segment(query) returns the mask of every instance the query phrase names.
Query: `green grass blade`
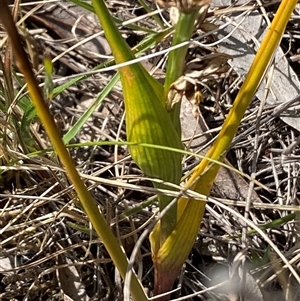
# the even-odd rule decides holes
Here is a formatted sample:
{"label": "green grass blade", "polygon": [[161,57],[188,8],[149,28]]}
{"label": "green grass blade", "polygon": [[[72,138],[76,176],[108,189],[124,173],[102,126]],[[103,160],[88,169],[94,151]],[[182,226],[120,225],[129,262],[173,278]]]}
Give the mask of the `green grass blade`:
{"label": "green grass blade", "polygon": [[120,76],[117,72],[110,81],[98,96],[94,102],[84,113],[76,122],[72,127],[65,135],[63,138],[64,143],[67,144],[73,139],[80,130],[85,123],[95,110],[101,103],[115,85],[119,80]]}
{"label": "green grass blade", "polygon": [[[275,228],[282,226],[282,225],[295,219],[296,217],[296,213],[292,213],[285,216],[274,220],[270,222],[263,225],[259,225],[258,227],[262,230],[274,229]],[[257,234],[257,231],[254,229],[247,231],[246,234],[248,236],[255,234]],[[232,235],[228,236],[228,239],[235,238],[239,238],[243,236],[240,234],[238,235]]]}

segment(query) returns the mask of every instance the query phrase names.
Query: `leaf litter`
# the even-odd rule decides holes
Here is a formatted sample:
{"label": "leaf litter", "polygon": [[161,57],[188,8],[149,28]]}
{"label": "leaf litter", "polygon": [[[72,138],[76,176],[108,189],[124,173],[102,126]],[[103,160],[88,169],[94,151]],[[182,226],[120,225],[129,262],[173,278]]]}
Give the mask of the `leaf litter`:
{"label": "leaf litter", "polygon": [[[202,228],[178,283],[179,289],[172,298],[185,297],[190,300],[236,300],[242,294],[248,300],[295,300],[299,294],[298,286],[288,269],[268,246],[264,238],[255,232],[245,236],[242,229],[251,230],[234,212],[242,214],[260,227],[278,219],[278,226],[266,229],[264,234],[275,243],[294,268],[298,269],[299,259],[298,224],[297,220],[299,173],[298,113],[299,98],[292,102],[299,92],[297,51],[298,47],[297,24],[293,18],[299,13],[296,9],[275,60],[275,70],[272,75],[270,92],[265,103],[263,88],[248,109],[226,161],[243,174],[253,176],[262,185],[258,185],[234,171],[222,168],[210,196],[226,204],[228,211],[214,203],[208,204]],[[86,217],[77,201],[58,160],[52,154],[29,157],[24,154],[12,126],[7,124],[4,96],[4,84],[1,79],[1,139],[8,141],[1,148],[2,169],[0,207],[0,300],[122,300],[122,283],[101,242],[95,237]],[[256,2],[240,1],[228,7],[227,1],[214,1],[204,20],[208,23],[196,32],[187,57],[187,66],[191,66],[205,57],[223,53],[231,56],[226,70],[213,72],[203,81],[195,74],[203,71],[202,67],[195,67],[192,88],[201,93],[201,103],[191,104],[187,101],[185,91],[181,89],[183,138],[188,149],[204,154],[220,128],[229,110],[251,62],[257,45],[250,39],[263,33],[263,20],[266,15],[271,19],[278,2],[266,6],[266,14],[256,6]],[[140,233],[157,209],[155,201],[126,220],[119,218],[121,214],[137,206],[152,195],[147,190],[151,185],[128,156],[126,146],[107,146],[72,148],[71,153],[92,194],[129,256]],[[26,20],[28,33],[36,40],[40,59],[45,49],[50,49],[52,57],[57,59],[54,65],[54,79],[65,77],[89,70],[110,56],[110,51],[93,14],[69,2],[48,2]],[[99,73],[74,84],[53,99],[51,109],[63,135],[79,118],[112,76],[113,71],[105,74]],[[116,85],[71,142],[126,140],[124,126],[121,86]],[[109,8],[120,21],[128,21],[146,13],[137,1],[108,1]],[[146,241],[142,246],[137,259],[136,268],[146,289],[152,291],[153,283],[149,245]],[[147,33],[127,26],[120,26],[123,35],[133,47]],[[216,26],[234,20],[245,12],[244,23],[237,24],[237,30],[232,31],[233,22],[222,31],[204,35],[205,27],[215,31]],[[149,71],[153,68],[164,74],[165,59],[162,55],[146,61]],[[232,283],[241,283],[228,290],[211,288],[224,280],[217,277],[222,269]],[[194,156],[184,156],[184,171],[187,176],[198,161]],[[157,31],[157,24],[148,16],[134,24]],[[46,147],[50,146],[40,126],[32,120],[40,139]],[[170,38],[166,39],[148,53],[158,52],[169,46]],[[287,217],[296,211],[296,218],[282,224],[279,219]],[[116,185],[102,184],[101,178],[111,179]],[[129,184],[144,187],[144,192],[135,191]],[[169,19],[168,11],[163,11],[164,21]],[[291,105],[280,111],[284,101]],[[97,38],[84,41],[95,33]],[[21,82],[15,81],[16,89],[20,88]],[[23,6],[24,13],[33,7]],[[73,290],[67,283],[72,278]],[[242,32],[244,40],[235,35]],[[285,63],[284,67],[278,66],[276,62]],[[193,108],[198,110],[198,115],[192,113]],[[17,108],[11,114],[18,115]],[[248,296],[249,287],[253,294]]]}

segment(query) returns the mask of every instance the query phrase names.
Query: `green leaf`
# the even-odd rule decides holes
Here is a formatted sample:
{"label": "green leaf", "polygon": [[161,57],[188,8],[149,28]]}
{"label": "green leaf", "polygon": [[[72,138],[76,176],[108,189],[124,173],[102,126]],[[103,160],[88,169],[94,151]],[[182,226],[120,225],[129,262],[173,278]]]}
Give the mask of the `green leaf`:
{"label": "green leaf", "polygon": [[[163,86],[156,81],[143,67],[140,63],[130,65],[119,68],[124,95],[124,99],[126,112],[126,131],[128,141],[138,143],[145,143],[170,147],[175,148],[182,148],[182,144],[180,138],[175,129],[169,114],[166,112],[164,104],[164,91]],[[130,152],[134,160],[147,175],[153,177],[174,183],[179,183],[181,176],[181,155],[177,153],[161,149],[151,149],[136,145],[130,146]],[[102,0],[93,0],[93,5],[104,30],[106,38],[112,50],[116,63],[123,63],[134,59],[135,57],[129,47],[121,36],[111,16]],[[176,223],[177,209],[175,205],[166,215],[162,220],[161,242],[163,242],[171,232]],[[167,206],[172,198],[161,196],[159,198],[161,210]]]}
{"label": "green leaf", "polygon": [[[69,130],[67,134],[64,135],[63,141],[67,144],[70,140],[74,138],[78,132],[79,132],[86,121],[92,114],[96,108],[104,99],[112,89],[119,79],[119,74],[116,74],[111,80],[108,84],[98,96],[94,103],[92,105],[77,121]],[[143,52],[152,46],[156,45],[160,41],[170,32],[170,28],[161,32],[154,34],[149,35],[144,39],[140,43],[134,47],[133,51],[138,54]],[[53,94],[55,97],[70,87],[74,85],[84,79],[88,78],[88,75],[80,75],[59,86],[54,89]],[[115,60],[111,60],[111,61],[100,64],[91,70],[93,71],[101,69],[101,68],[111,66],[115,64]]]}

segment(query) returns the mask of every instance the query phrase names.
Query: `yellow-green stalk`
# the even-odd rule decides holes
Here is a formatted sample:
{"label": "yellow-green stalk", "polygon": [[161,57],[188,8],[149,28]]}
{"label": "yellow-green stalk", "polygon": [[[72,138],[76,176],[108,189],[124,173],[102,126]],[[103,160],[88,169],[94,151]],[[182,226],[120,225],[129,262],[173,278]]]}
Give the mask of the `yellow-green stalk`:
{"label": "yellow-green stalk", "polygon": [[[38,115],[52,143],[54,148],[66,170],[67,175],[74,187],[79,199],[91,222],[95,230],[102,241],[123,278],[125,278],[128,264],[128,261],[117,240],[111,231],[104,218],[100,213],[91,195],[86,188],[77,171],[73,161],[68,152],[61,138],[54,120],[49,110],[48,104],[44,101],[41,89],[39,87],[28,59],[21,43],[21,39],[18,33],[8,7],[5,0],[0,0],[0,20],[8,34],[10,43],[12,48],[20,71],[22,72],[27,83],[29,94],[35,106]],[[141,284],[133,273],[131,281],[130,291],[135,301],[146,301],[148,300]]]}
{"label": "yellow-green stalk", "polygon": [[[215,142],[206,155],[206,157],[221,161],[228,150],[242,118],[256,91],[268,67],[279,44],[290,16],[298,0],[283,0],[254,60],[246,78],[234,103]],[[154,249],[154,262],[157,275],[157,281],[160,286],[156,293],[162,293],[171,289],[174,282],[193,245],[198,233],[200,225],[205,209],[205,201],[198,201],[191,199],[181,198],[178,202],[177,226],[165,242],[159,249]],[[203,159],[186,185],[186,187],[204,195],[208,195],[219,168],[219,164],[212,164],[207,160]],[[160,224],[157,224],[150,237],[152,247],[157,245],[157,241],[161,231]],[[158,300],[168,300],[162,298]]]}

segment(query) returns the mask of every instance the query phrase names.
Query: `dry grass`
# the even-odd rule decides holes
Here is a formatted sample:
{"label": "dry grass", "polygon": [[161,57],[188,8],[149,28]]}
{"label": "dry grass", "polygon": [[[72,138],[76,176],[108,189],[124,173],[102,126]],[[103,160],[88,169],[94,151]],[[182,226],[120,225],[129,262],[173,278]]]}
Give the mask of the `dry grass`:
{"label": "dry grass", "polygon": [[[31,152],[51,147],[37,119],[31,121],[27,134],[18,132],[24,108],[11,97],[8,103],[10,93],[5,66],[0,66],[3,75],[0,79],[0,94],[1,110],[0,119],[1,155],[0,214],[0,300],[67,300],[66,294],[73,300],[122,300],[122,282],[102,244],[94,235],[85,214],[78,203],[58,160],[52,152],[29,156]],[[242,172],[256,178],[262,185],[256,185],[246,180],[249,191],[255,190],[259,201],[251,203],[251,198],[230,199],[223,187],[215,187],[211,195],[223,204],[209,203],[201,230],[197,241],[178,282],[180,288],[173,297],[185,296],[204,290],[217,282],[215,275],[221,273],[220,268],[234,283],[239,275],[239,266],[248,268],[264,292],[265,300],[297,300],[299,290],[295,280],[265,239],[270,239],[288,260],[293,268],[298,272],[299,254],[297,211],[299,205],[298,186],[299,160],[298,131],[285,124],[276,114],[277,105],[265,105],[258,114],[260,102],[254,99],[245,117],[235,141],[227,157],[233,166]],[[96,146],[70,149],[78,168],[97,203],[118,237],[129,257],[138,238],[156,210],[155,202],[127,219],[120,220],[120,214],[139,204],[151,196],[150,181],[143,178],[139,170],[127,155],[126,147],[114,146]],[[49,49],[55,61],[54,79],[58,84],[72,75],[90,70],[103,58],[91,55],[92,46],[74,46],[81,40],[95,32],[94,23],[80,36],[73,37],[72,26],[67,30],[61,31],[57,25],[38,15],[27,19],[26,25],[36,42],[35,55],[41,59],[45,49]],[[67,89],[51,102],[51,108],[63,136],[86,110],[112,77],[112,72],[96,74]],[[122,98],[121,90],[118,84],[88,120],[72,142],[125,140]],[[210,130],[211,139],[215,136],[237,93],[241,80],[231,68],[227,73],[201,87],[205,100],[200,106],[200,111]],[[146,240],[141,246],[136,262],[136,269],[145,287],[151,291],[153,284],[152,266],[149,245]],[[109,1],[109,7],[116,16],[124,21],[131,20],[146,13],[135,1]],[[289,221],[264,230],[264,235],[246,232],[250,229],[241,219],[240,215],[257,225],[263,225],[287,216],[295,212]],[[192,300],[234,300],[228,291],[209,290],[187,299]],[[133,47],[145,33],[124,26],[120,29]],[[144,63],[150,68],[158,66],[159,74],[164,73],[165,56],[159,56]],[[212,51],[191,46],[187,62]],[[79,24],[89,19],[78,10],[67,7]],[[152,29],[158,26],[148,16],[135,24]],[[295,58],[298,42],[296,35],[291,41],[288,57]],[[14,93],[22,89],[22,75],[13,75]],[[248,272],[245,286],[253,292],[258,288]],[[192,158],[184,163],[186,174],[194,165],[196,160]],[[169,46],[170,41],[166,40],[150,52],[157,52]],[[60,4],[54,3],[63,14],[68,3]],[[290,22],[289,33],[293,36],[296,24]],[[7,56],[3,47],[1,58],[4,63]],[[51,17],[51,10],[56,11],[57,7],[47,4]],[[249,300],[259,300],[258,295],[248,296]],[[94,44],[100,43],[105,48],[105,42],[98,38]],[[287,47],[289,40],[285,39],[281,47]],[[43,76],[41,71],[37,77],[43,82]],[[275,6],[270,8],[270,14],[274,13]],[[293,67],[298,70],[298,63],[294,62]],[[163,12],[164,17],[168,19],[168,12]],[[1,37],[5,39],[5,33],[1,31]]]}

